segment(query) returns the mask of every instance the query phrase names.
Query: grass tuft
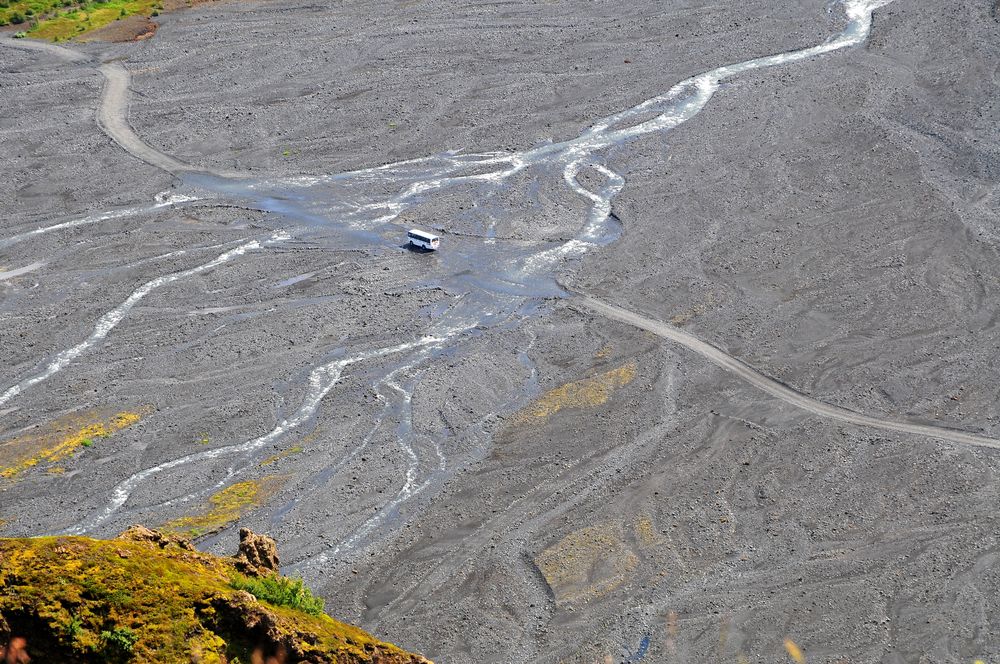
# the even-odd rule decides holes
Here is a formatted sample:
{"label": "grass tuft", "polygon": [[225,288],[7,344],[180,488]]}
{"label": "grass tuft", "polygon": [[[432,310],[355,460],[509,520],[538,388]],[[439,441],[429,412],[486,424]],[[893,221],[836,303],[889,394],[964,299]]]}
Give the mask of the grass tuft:
{"label": "grass tuft", "polygon": [[274,605],[292,608],[314,616],[322,615],[324,611],[324,600],[313,595],[302,579],[277,576],[266,576],[259,579],[238,574],[233,576],[229,585],[236,590],[243,590],[253,595],[258,599],[268,602]]}

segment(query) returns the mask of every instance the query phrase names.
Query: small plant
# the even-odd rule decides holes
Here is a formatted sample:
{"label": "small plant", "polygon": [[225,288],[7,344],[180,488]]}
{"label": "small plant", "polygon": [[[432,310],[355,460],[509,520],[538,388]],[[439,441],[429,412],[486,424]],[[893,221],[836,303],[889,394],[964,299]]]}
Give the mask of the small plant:
{"label": "small plant", "polygon": [[22,24],[26,21],[24,15],[19,12],[13,12],[9,17],[10,23],[17,25]]}
{"label": "small plant", "polygon": [[13,35],[13,38],[18,39],[22,39],[27,37],[27,33],[23,31],[19,31]]}
{"label": "small plant", "polygon": [[93,446],[94,444],[94,440],[90,438],[86,438],[81,441],[81,445],[88,448]]}
{"label": "small plant", "polygon": [[101,650],[101,654],[108,661],[125,661],[131,658],[135,645],[138,640],[138,636],[130,629],[126,627],[117,627],[111,630],[105,630],[100,633]]}
{"label": "small plant", "polygon": [[66,633],[72,642],[73,641],[80,637],[84,632],[82,623],[76,615],[71,616],[69,623],[66,626]]}
{"label": "small plant", "polygon": [[230,585],[234,589],[247,591],[257,598],[279,606],[284,606],[300,610],[308,614],[316,616],[323,614],[324,606],[324,600],[313,595],[302,579],[277,576],[268,576],[261,578],[251,578],[241,575],[237,575],[231,578]]}

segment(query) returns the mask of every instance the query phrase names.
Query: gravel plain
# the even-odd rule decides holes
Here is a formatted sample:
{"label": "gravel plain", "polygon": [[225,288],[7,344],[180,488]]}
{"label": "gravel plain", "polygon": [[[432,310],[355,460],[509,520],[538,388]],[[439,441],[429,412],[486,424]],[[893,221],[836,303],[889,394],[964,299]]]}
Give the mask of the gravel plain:
{"label": "gravel plain", "polygon": [[[451,168],[456,177],[495,172],[497,157],[574,139],[600,119],[662,94],[681,80],[724,64],[820,44],[845,26],[843,8],[819,1],[449,3],[220,2],[159,16],[156,37],[136,43],[71,45],[83,62],[0,43],[0,149],[0,350],[4,389],[25,386],[0,404],[0,467],[10,468],[67,431],[126,411],[140,421],[65,456],[0,479],[0,516],[5,536],[78,531],[107,536],[136,521],[155,526],[214,513],[226,488],[244,482],[258,492],[198,544],[220,553],[240,524],[276,537],[287,572],[300,574],[327,599],[329,613],[439,662],[783,662],[789,637],[815,662],[970,662],[1000,652],[997,451],[822,419],[749,385],[685,348],[573,304],[575,291],[679,327],[798,392],[864,414],[1000,437],[996,369],[1000,240],[997,21],[989,1],[898,0],[877,10],[866,44],[726,80],[701,112],[674,129],[618,143],[590,156],[571,183],[559,163],[544,160],[497,180],[459,179],[410,197],[398,194]],[[168,173],[129,155],[97,123],[105,63],[119,63],[131,76],[127,121],[143,142],[199,172],[240,172],[232,182],[193,172]],[[529,274],[523,267],[573,238],[594,205],[572,182],[612,204],[597,247]],[[403,231],[412,224],[441,230],[446,248],[435,255],[405,251]],[[435,155],[391,169],[348,173]]]}

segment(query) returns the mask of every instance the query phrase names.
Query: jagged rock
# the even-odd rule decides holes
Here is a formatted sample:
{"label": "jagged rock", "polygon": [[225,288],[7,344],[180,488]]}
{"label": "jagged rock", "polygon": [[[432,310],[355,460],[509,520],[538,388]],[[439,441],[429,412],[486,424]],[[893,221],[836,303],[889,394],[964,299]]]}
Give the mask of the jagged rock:
{"label": "jagged rock", "polygon": [[185,550],[194,551],[195,549],[192,543],[187,538],[175,534],[165,533],[142,526],[137,524],[130,527],[118,535],[117,539],[122,540],[155,544],[161,548],[165,548],[172,545]]}
{"label": "jagged rock", "polygon": [[238,568],[245,573],[257,575],[266,574],[279,571],[279,559],[275,539],[265,535],[259,535],[246,528],[241,528],[239,534],[240,538],[239,551],[235,557]]}
{"label": "jagged rock", "polygon": [[[322,639],[319,635],[282,621],[249,593],[237,592],[232,594],[213,596],[202,610],[214,620],[214,630],[225,633],[239,633],[256,645],[257,652],[264,658],[272,657],[283,662],[296,662],[304,664],[336,664],[357,661],[316,647]],[[372,664],[432,664],[421,656],[401,652],[390,646],[373,642],[360,644],[364,653],[363,658]]]}

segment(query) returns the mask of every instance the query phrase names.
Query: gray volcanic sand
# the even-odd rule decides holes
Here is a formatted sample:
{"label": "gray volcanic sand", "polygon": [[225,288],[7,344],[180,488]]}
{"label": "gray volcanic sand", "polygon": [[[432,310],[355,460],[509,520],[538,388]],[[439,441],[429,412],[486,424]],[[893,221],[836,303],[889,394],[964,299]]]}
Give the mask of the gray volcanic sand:
{"label": "gray volcanic sand", "polygon": [[[59,476],[35,469],[0,485],[4,535],[31,535],[70,529],[104,510],[115,486],[132,474],[192,453],[207,457],[137,484],[125,504],[89,532],[107,536],[137,520],[154,526],[201,510],[211,493],[233,482],[267,477],[275,492],[239,522],[277,537],[284,561],[325,595],[330,613],[441,662],[740,661],[783,661],[782,638],[792,637],[814,662],[967,662],[999,652],[996,452],[825,421],[756,390],[682,348],[542,295],[501,324],[463,331],[461,346],[383,355],[348,365],[315,414],[246,454],[224,450],[266,434],[310,400],[310,372],[326,362],[417,341],[464,301],[461,289],[438,287],[452,263],[400,250],[401,238],[343,239],[335,225],[309,228],[148,292],[109,334],[64,369],[0,407],[2,441],[30,432],[67,413],[147,408],[144,420],[66,461]],[[605,163],[627,180],[612,209],[624,229],[618,240],[560,268],[563,284],[689,331],[803,393],[863,412],[1000,436],[996,383],[998,256],[996,23],[987,2],[898,1],[878,11],[867,45],[728,80],[700,114],[677,129],[608,149]],[[99,61],[120,58],[133,76],[129,121],[149,144],[196,167],[242,170],[267,177],[329,174],[453,150],[515,150],[576,136],[594,120],[660,94],[682,79],[722,64],[820,43],[844,22],[820,1],[736,3],[486,3],[215,4],[162,17],[154,40],[74,46]],[[171,177],[126,155],[94,123],[102,78],[92,67],[4,47],[0,68],[2,123],[0,273],[45,263],[0,283],[3,390],[89,336],[100,318],[152,279],[202,266],[231,249],[303,223]],[[446,246],[470,246],[486,215],[503,220],[502,234],[520,241],[565,239],[578,227],[586,206],[554,173],[524,173],[489,195],[459,187],[408,209],[397,222],[447,226]],[[156,193],[196,193],[199,199],[2,244],[22,232],[104,212],[152,206]],[[530,400],[571,382],[553,398],[568,405],[537,417]],[[200,543],[220,553],[234,546],[236,524]],[[404,487],[422,488],[392,508]]]}

